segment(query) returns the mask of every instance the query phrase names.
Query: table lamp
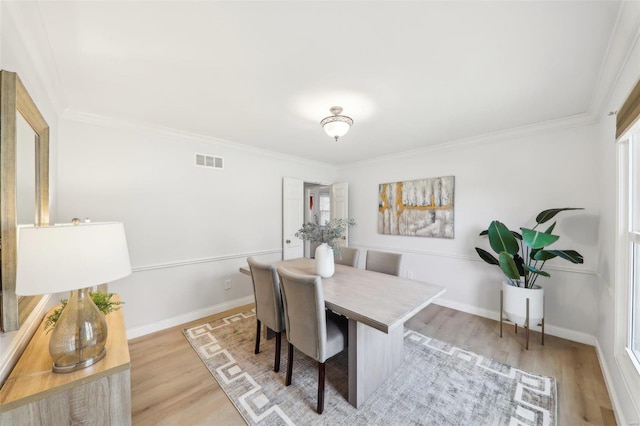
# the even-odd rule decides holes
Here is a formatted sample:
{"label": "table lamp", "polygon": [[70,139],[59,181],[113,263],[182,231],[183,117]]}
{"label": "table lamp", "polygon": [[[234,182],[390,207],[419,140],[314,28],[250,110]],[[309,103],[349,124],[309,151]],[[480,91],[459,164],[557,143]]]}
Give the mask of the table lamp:
{"label": "table lamp", "polygon": [[123,223],[93,223],[56,224],[52,226],[22,226],[18,228],[18,243],[16,285],[16,295],[35,295],[70,291],[70,297],[52,332],[49,348],[53,363],[53,371],[57,373],[67,373],[87,367],[101,360],[106,354],[107,325],[104,316],[88,294],[91,287],[125,277],[131,273],[131,268]]}

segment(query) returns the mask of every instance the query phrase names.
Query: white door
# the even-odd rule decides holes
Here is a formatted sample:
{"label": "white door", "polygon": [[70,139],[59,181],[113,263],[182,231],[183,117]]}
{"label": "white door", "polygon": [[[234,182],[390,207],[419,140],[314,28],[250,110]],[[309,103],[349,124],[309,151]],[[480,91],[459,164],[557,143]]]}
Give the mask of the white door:
{"label": "white door", "polygon": [[304,184],[302,180],[284,177],[283,183],[283,260],[298,258],[304,257],[304,248],[303,241],[294,235],[302,226],[304,222]]}
{"label": "white door", "polygon": [[[338,183],[331,185],[331,218],[344,219],[348,219],[348,184],[346,183]],[[348,246],[348,227],[344,233],[339,243],[342,246]]]}

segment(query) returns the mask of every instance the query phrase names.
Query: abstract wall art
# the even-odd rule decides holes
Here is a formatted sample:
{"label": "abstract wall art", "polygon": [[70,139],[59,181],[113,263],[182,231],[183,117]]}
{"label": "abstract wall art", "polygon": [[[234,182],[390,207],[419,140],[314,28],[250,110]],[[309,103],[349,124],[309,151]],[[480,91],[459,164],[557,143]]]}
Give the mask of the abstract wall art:
{"label": "abstract wall art", "polygon": [[445,238],[454,239],[454,176],[447,176],[407,181],[379,184],[379,193],[378,232],[382,234]]}

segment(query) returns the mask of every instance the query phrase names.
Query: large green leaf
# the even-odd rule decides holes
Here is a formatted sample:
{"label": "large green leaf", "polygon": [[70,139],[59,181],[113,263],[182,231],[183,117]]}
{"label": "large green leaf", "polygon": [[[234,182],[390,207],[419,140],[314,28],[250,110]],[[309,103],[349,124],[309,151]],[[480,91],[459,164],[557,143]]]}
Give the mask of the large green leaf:
{"label": "large green leaf", "polygon": [[506,252],[513,255],[517,253],[519,249],[518,242],[512,233],[505,225],[498,221],[492,221],[488,230],[490,244],[493,250],[497,253]]}
{"label": "large green leaf", "polygon": [[516,253],[514,256],[513,254],[514,262],[521,277],[525,275],[525,271],[523,268],[524,263],[525,265],[524,259],[518,254],[520,253]]}
{"label": "large green leaf", "polygon": [[549,252],[555,254],[555,255],[571,262],[575,264],[581,264],[584,262],[583,257],[581,254],[574,250],[549,250]]}
{"label": "large green leaf", "polygon": [[524,268],[531,272],[532,273],[547,277],[550,277],[550,274],[545,271],[532,267],[528,265],[524,265]]}
{"label": "large green leaf", "polygon": [[480,257],[486,262],[489,264],[495,265],[499,265],[499,261],[490,253],[480,248],[476,247],[475,249]]}
{"label": "large green leaf", "polygon": [[520,274],[517,267],[512,255],[504,251],[499,254],[499,261],[500,267],[504,274],[510,279],[516,280],[520,279]]}
{"label": "large green leaf", "polygon": [[539,261],[546,261],[554,258],[558,255],[549,251],[548,251],[540,249],[535,249],[537,250],[532,250],[531,255],[532,258]]}
{"label": "large green leaf", "polygon": [[551,234],[557,223],[557,222],[553,221],[555,222],[544,231],[544,232],[548,234]]}
{"label": "large green leaf", "polygon": [[536,220],[537,224],[545,223],[546,222],[551,219],[559,213],[563,211],[574,210],[583,210],[583,208],[552,208],[554,209],[549,209],[543,211],[537,215]]}
{"label": "large green leaf", "polygon": [[559,239],[559,236],[524,228],[521,228],[523,237],[523,241],[532,249],[540,249],[545,247],[553,243]]}

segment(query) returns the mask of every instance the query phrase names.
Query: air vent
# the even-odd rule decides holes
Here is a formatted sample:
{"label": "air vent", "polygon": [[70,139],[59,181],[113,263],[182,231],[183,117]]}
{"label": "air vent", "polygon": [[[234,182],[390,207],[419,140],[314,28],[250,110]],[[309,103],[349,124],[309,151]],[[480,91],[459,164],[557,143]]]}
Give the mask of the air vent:
{"label": "air vent", "polygon": [[196,158],[195,165],[201,167],[220,169],[220,170],[224,169],[224,162],[222,157],[213,156],[201,154],[196,154]]}

